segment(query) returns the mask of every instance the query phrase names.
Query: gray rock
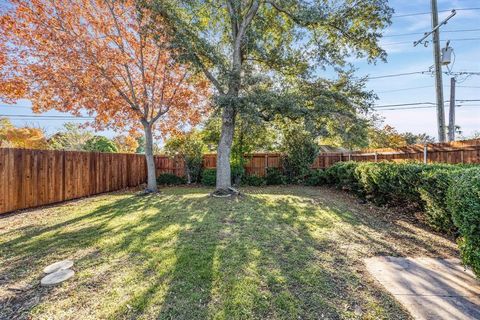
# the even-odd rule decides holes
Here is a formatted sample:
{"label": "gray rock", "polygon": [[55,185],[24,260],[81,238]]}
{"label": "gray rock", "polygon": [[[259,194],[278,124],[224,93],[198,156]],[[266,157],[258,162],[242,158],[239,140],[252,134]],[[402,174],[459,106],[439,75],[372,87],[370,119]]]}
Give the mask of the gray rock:
{"label": "gray rock", "polygon": [[74,271],[69,269],[65,269],[63,270],[59,270],[55,272],[51,273],[47,275],[43,278],[41,280],[41,285],[44,286],[52,286],[60,283],[70,278],[74,275]]}
{"label": "gray rock", "polygon": [[49,274],[55,272],[59,270],[63,270],[71,268],[73,265],[74,264],[72,260],[67,260],[60,261],[52,264],[44,268],[44,273]]}

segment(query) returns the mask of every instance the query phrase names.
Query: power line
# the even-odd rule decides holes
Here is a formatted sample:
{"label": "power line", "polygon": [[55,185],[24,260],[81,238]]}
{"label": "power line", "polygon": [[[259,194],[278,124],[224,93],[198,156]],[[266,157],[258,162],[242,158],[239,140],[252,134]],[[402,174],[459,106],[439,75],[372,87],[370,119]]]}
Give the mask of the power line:
{"label": "power line", "polygon": [[396,104],[392,104],[384,105],[374,106],[374,108],[392,107],[405,106],[422,105],[428,104],[433,105],[435,105],[435,103],[429,102],[417,102],[415,103],[410,103]]}
{"label": "power line", "polygon": [[396,74],[384,75],[380,76],[368,77],[368,80],[375,79],[387,78],[394,77],[410,75],[416,74],[420,74],[429,73],[429,71],[417,71],[419,72],[414,72],[402,73]]}
{"label": "power line", "polygon": [[[382,36],[383,38],[394,37],[399,37],[413,35],[422,35],[425,33],[423,32],[412,32],[412,33],[394,34],[390,35],[386,35]],[[456,29],[458,30],[451,30],[443,31],[443,33],[450,33],[463,32],[467,32],[480,31],[480,29],[466,29],[460,30]]]}
{"label": "power line", "polygon": [[[431,85],[427,85],[429,86],[422,86],[403,88],[389,90],[379,91],[375,92],[378,93],[382,93],[395,92],[412,90],[419,89],[429,88],[433,88],[435,86]],[[479,86],[455,86],[458,88],[480,88]]]}
{"label": "power line", "polygon": [[[384,108],[378,109],[381,111],[403,110],[425,109],[430,108],[436,108],[436,106],[417,106],[413,107],[397,108]],[[461,108],[461,109],[465,108],[469,108],[471,107],[476,108],[480,107],[480,105],[456,105],[457,108]],[[449,106],[445,106],[446,109]]]}
{"label": "power line", "polygon": [[[397,18],[413,16],[424,15],[429,15],[432,13],[430,12],[421,12],[419,13],[410,13],[394,15],[393,14],[392,18]],[[480,8],[475,8],[466,8],[454,9],[457,11],[467,11],[480,10]],[[451,12],[451,10],[440,10],[437,12]]]}
{"label": "power line", "polygon": [[430,85],[428,86],[423,86],[413,87],[397,89],[381,91],[376,92],[379,93],[396,92],[402,91],[405,91],[417,89],[428,88],[432,88],[433,86],[434,85]]}
{"label": "power line", "polygon": [[[467,41],[480,40],[480,37],[475,37],[477,38],[461,38],[457,39],[443,40],[439,40],[443,42],[448,41]],[[413,43],[413,41],[401,41],[401,42],[383,43],[382,46],[388,45],[392,45],[407,44]]]}
{"label": "power line", "polygon": [[[417,74],[430,74],[431,76],[431,71],[416,71],[418,72],[413,72],[403,73],[393,74],[378,76],[371,77],[367,76],[367,80],[377,79],[394,77],[410,75]],[[480,75],[480,72],[479,72],[459,71],[461,72],[444,72],[445,74],[452,75]]]}

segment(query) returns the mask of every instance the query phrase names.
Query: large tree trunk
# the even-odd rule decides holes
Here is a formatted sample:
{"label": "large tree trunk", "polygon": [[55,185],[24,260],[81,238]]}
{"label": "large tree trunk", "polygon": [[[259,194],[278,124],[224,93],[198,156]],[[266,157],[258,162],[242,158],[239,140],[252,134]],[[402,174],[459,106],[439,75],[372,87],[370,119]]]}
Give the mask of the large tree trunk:
{"label": "large tree trunk", "polygon": [[233,140],[235,124],[235,116],[236,114],[234,108],[230,106],[223,108],[222,119],[222,127],[220,139],[217,152],[217,159],[216,190],[219,191],[221,190],[226,191],[231,185],[231,174],[230,161],[231,149]]}
{"label": "large tree trunk", "polygon": [[152,128],[151,124],[144,124],[145,138],[145,154],[147,166],[147,192],[157,192],[158,190],[156,179],[156,172],[154,159],[153,152],[153,139]]}

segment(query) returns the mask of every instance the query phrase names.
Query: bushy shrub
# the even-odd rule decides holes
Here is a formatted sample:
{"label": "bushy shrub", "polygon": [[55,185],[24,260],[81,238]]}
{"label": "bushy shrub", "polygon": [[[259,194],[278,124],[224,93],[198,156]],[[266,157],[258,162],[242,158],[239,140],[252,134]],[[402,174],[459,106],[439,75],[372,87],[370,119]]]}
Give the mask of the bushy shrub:
{"label": "bushy shrub", "polygon": [[242,182],[244,185],[255,186],[261,186],[266,184],[266,179],[262,177],[253,175],[249,176],[245,176],[243,177]]}
{"label": "bushy shrub", "polygon": [[179,177],[173,174],[169,173],[161,173],[157,178],[157,183],[161,185],[179,185],[184,184],[187,182],[185,178],[183,177]]}
{"label": "bushy shrub", "polygon": [[447,199],[447,204],[451,211],[454,223],[458,227],[461,237],[459,240],[459,245],[464,263],[472,268],[476,275],[480,277],[480,168],[473,168],[462,171],[455,176],[448,190]]}
{"label": "bushy shrub", "polygon": [[202,172],[201,178],[201,182],[203,185],[210,186],[215,186],[216,184],[216,170],[214,169],[204,169]]}
{"label": "bushy shrub", "polygon": [[305,181],[305,184],[311,186],[318,186],[327,184],[327,176],[325,171],[323,170],[311,170],[310,174],[308,176]]}
{"label": "bushy shrub", "polygon": [[458,230],[461,237],[459,243],[464,263],[472,267],[475,273],[480,277],[480,167],[469,165],[428,164],[412,163],[393,163],[389,162],[371,163],[357,163],[345,162],[338,163],[326,170],[326,181],[341,188],[355,191],[378,204],[401,205],[403,208],[421,210],[425,213],[425,221],[433,228],[439,231],[452,234]]}
{"label": "bushy shrub", "polygon": [[164,149],[171,156],[177,156],[184,161],[185,165],[186,178],[188,183],[194,183],[199,181],[203,160],[203,154],[206,150],[206,144],[202,141],[200,132],[192,131],[188,133],[174,135],[167,140]]}
{"label": "bushy shrub", "polygon": [[239,185],[242,181],[244,177],[245,173],[245,169],[242,162],[232,162],[231,165],[231,178],[232,184],[237,185]]}
{"label": "bushy shrub", "polygon": [[355,170],[355,174],[358,179],[358,182],[363,192],[376,203],[382,205],[386,204],[401,205],[407,205],[413,207],[418,207],[421,202],[420,195],[418,192],[418,187],[420,184],[423,170],[428,170],[426,165],[415,163],[404,163],[398,164],[385,162],[375,163],[363,162],[358,165]]}
{"label": "bushy shrub", "polygon": [[452,219],[452,214],[450,208],[447,204],[447,191],[452,182],[453,177],[464,168],[456,166],[448,166],[443,167],[439,167],[435,170],[427,170],[422,173],[422,178],[418,190],[423,203],[426,221],[433,229],[450,234],[454,233],[456,229]]}
{"label": "bushy shrub", "polygon": [[282,151],[284,152],[284,156],[282,160],[286,175],[289,183],[303,183],[305,178],[307,177],[310,171],[310,167],[318,154],[319,148],[311,133],[303,129],[303,126],[294,125],[284,132],[284,138],[282,142]]}
{"label": "bushy shrub", "polygon": [[273,168],[267,168],[266,177],[265,176],[266,184],[269,185],[278,185],[285,184],[287,179],[280,168],[275,168],[271,167]]}
{"label": "bushy shrub", "polygon": [[339,162],[328,168],[325,172],[325,178],[327,183],[335,186],[342,189],[358,192],[360,189],[358,185],[358,180],[355,174],[355,170],[360,163],[358,162],[348,161],[350,162]]}

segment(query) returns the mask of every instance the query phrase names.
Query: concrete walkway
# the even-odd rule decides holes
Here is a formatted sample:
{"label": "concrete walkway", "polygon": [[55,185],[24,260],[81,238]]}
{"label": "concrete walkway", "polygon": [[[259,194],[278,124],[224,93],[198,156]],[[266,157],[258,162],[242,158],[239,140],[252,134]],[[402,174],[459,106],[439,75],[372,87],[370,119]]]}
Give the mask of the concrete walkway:
{"label": "concrete walkway", "polygon": [[375,279],[383,285],[411,314],[416,319],[434,320],[446,319],[451,320],[480,319],[480,283],[471,271],[464,268],[458,259],[411,258],[383,257],[373,257],[365,260],[366,266]]}

